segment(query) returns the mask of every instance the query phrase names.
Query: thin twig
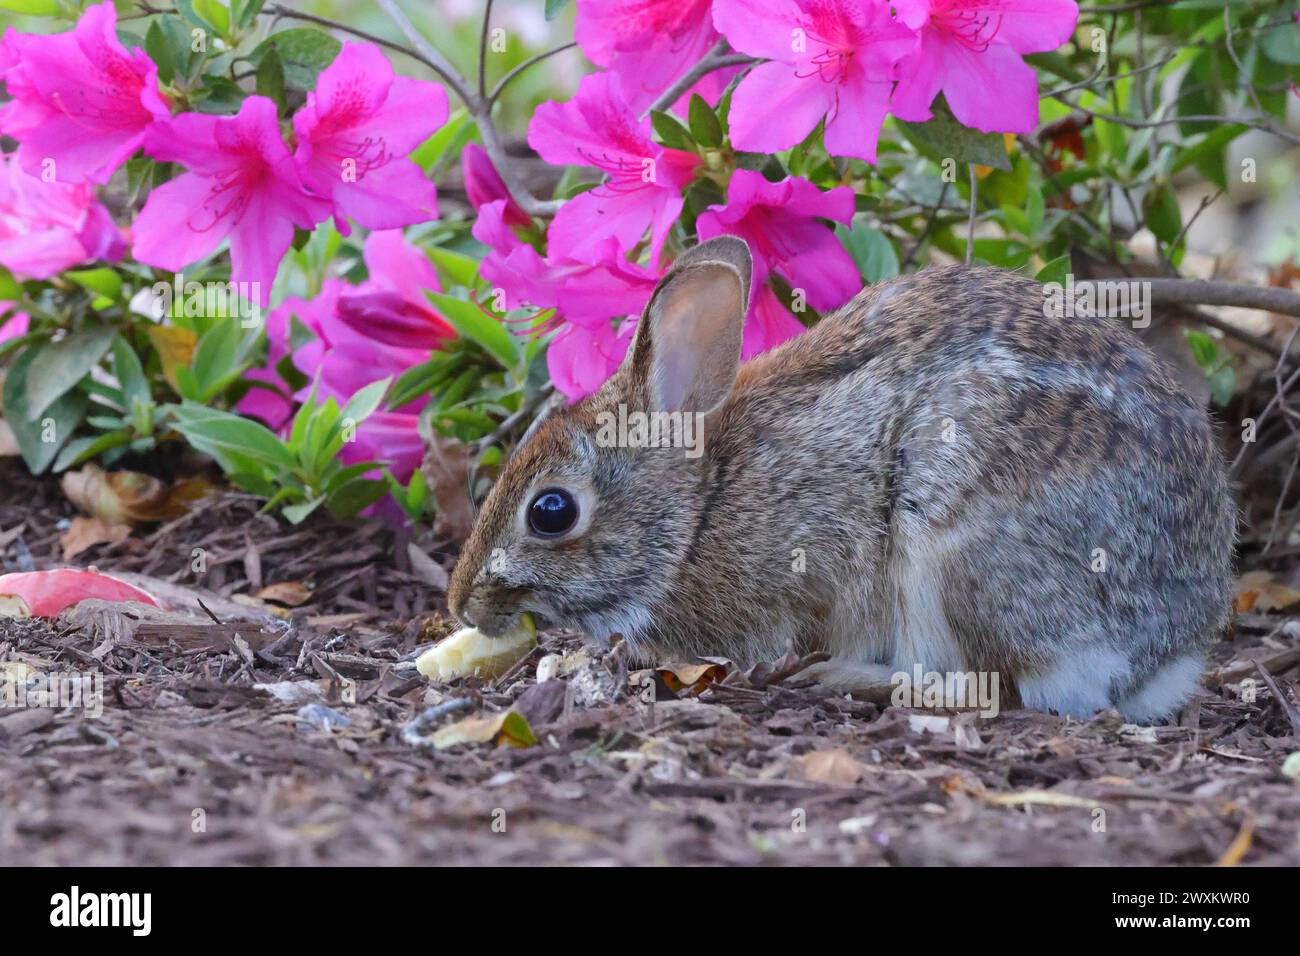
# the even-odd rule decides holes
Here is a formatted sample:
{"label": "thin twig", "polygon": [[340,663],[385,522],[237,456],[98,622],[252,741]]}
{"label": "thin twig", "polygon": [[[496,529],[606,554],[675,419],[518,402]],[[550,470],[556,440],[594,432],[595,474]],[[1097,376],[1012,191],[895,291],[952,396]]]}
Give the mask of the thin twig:
{"label": "thin twig", "polygon": [[418,58],[436,72],[471,109],[476,105],[476,98],[463,79],[447,59],[424,38],[394,0],[377,0],[378,4],[394,22],[418,54]]}
{"label": "thin twig", "polygon": [[476,444],[476,451],[481,451],[500,442],[517,429],[520,424],[531,417],[555,392],[554,386],[549,383],[542,388],[527,402],[503,421],[494,432],[478,440]]}
{"label": "thin twig", "polygon": [[944,203],[950,184],[947,179],[944,179],[938,201],[931,211],[921,232],[900,266],[899,272],[905,271],[915,259],[932,230],[939,213]]}
{"label": "thin twig", "polygon": [[1256,669],[1264,680],[1279,707],[1290,723],[1296,736],[1300,736],[1300,711],[1293,705],[1266,668],[1261,666],[1256,661]]}
{"label": "thin twig", "polygon": [[487,100],[486,79],[486,58],[491,19],[493,0],[486,0],[481,29],[479,48],[478,77],[478,95],[481,100]]}
{"label": "thin twig", "polygon": [[1217,115],[1186,115],[1146,121],[1136,120],[1110,113],[1101,113],[1081,106],[1062,96],[1049,94],[1054,98],[1075,110],[1091,117],[1129,128],[1138,129],[1157,128],[1165,126],[1186,123],[1213,123],[1245,126],[1274,135],[1283,140],[1300,146],[1300,136],[1283,129],[1270,121],[1253,118],[1239,118]]}
{"label": "thin twig", "polygon": [[1245,88],[1256,111],[1262,114],[1266,113],[1254,88],[1250,74],[1245,69],[1235,50],[1233,43],[1233,27],[1231,17],[1230,3],[1225,2],[1223,13],[1226,49],[1238,72],[1238,76],[1242,78]]}
{"label": "thin twig", "polygon": [[727,45],[725,40],[718,42],[709,54],[663,92],[646,111],[646,115],[653,111],[661,111],[668,108],[705,75],[728,66],[749,64],[757,62],[756,58],[743,54],[726,54]]}
{"label": "thin twig", "polygon": [[[1063,94],[1092,87],[1105,72],[1104,63],[1090,78],[1084,81],[1055,89],[1044,94],[1046,96],[1057,98]],[[1143,74],[1160,68],[1166,65],[1176,58],[1176,55],[1172,55],[1160,61],[1137,68],[1127,72],[1105,77],[1107,83]]]}
{"label": "thin twig", "polygon": [[[1135,280],[1141,282],[1150,296],[1152,304],[1208,305],[1253,308],[1300,317],[1300,294],[1283,288],[1222,281],[1179,278],[1140,278]],[[1077,288],[1091,283],[1076,282]]]}
{"label": "thin twig", "polygon": [[486,99],[489,105],[494,104],[511,81],[531,67],[559,53],[575,48],[577,44],[575,40],[552,49],[532,56],[509,71],[496,85]]}
{"label": "thin twig", "polygon": [[514,164],[510,162],[499,134],[491,117],[492,101],[474,93],[446,59],[424,38],[394,0],[378,0],[379,5],[395,23],[417,52],[418,58],[445,79],[470,110],[478,127],[484,147],[514,200],[530,215],[545,217],[553,216],[562,204],[561,200],[538,200],[522,181]]}

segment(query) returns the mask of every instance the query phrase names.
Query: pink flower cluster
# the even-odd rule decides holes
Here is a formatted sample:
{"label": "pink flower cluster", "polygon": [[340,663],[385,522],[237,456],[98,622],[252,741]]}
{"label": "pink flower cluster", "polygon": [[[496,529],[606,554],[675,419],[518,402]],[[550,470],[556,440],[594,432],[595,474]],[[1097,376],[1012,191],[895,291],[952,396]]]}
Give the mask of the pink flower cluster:
{"label": "pink flower cluster", "polygon": [[[258,417],[277,431],[288,423],[297,401],[302,401],[314,389],[320,401],[331,397],[343,405],[359,388],[384,378],[396,376],[428,358],[429,348],[436,348],[454,336],[454,331],[430,309],[423,291],[440,289],[437,274],[425,253],[408,243],[398,230],[373,231],[367,238],[363,250],[369,278],[358,286],[327,278],[319,294],[310,299],[288,298],[266,316],[269,352],[267,368],[252,370],[244,377],[258,383],[237,406],[240,412]],[[395,477],[405,482],[421,462],[422,446],[418,431],[419,412],[427,400],[418,400],[397,411],[375,413],[358,425],[354,441],[345,445],[340,457],[347,463],[379,459],[388,463]],[[281,380],[276,368],[285,357],[311,381],[299,393],[288,397],[280,391]],[[315,339],[294,348],[291,340],[293,319],[313,334]]]}
{"label": "pink flower cluster", "polygon": [[0,111],[0,131],[19,141],[18,160],[25,171],[68,184],[102,183],[139,148],[156,160],[182,163],[188,171],[154,190],[133,226],[133,255],[144,263],[175,272],[208,255],[229,236],[233,280],[255,283],[266,306],[279,263],[292,240],[294,227],[309,229],[331,216],[346,235],[349,218],[369,229],[391,229],[436,217],[436,189],[406,155],[447,120],[446,92],[438,85],[398,76],[375,46],[346,43],[293,118],[295,149],[291,152],[280,131],[275,104],[264,96],[248,96],[235,117],[188,113],[172,117],[170,104],[159,90],[157,68],[141,50],[127,51],[117,36],[115,7],[108,1],[88,8],[72,31],[48,37],[8,32],[0,43],[0,72],[12,101]]}
{"label": "pink flower cluster", "polygon": [[[633,324],[662,270],[661,253],[683,209],[683,193],[702,171],[700,156],[655,144],[646,110],[710,51],[727,46],[757,60],[734,90],[728,118],[731,143],[739,150],[770,154],[798,145],[821,123],[828,152],[875,162],[879,132],[888,113],[914,122],[932,118],[932,102],[942,92],[959,122],[986,131],[1031,132],[1037,123],[1036,77],[1021,55],[1057,48],[1072,34],[1079,13],[1074,0],[577,0],[576,37],[584,52],[605,71],[584,78],[572,101],[539,106],[529,128],[529,143],[548,163],[591,167],[602,176],[600,184],[564,203],[543,239],[527,216],[514,207],[484,156],[466,151],[466,179],[479,214],[474,234],[491,248],[481,273],[506,293],[506,306],[555,310],[549,365],[553,382],[573,400],[591,392],[616,368],[626,350]],[[800,177],[771,182],[757,172],[739,169],[727,181],[726,199],[695,217],[699,240],[726,233],[746,238],[756,259],[754,289],[744,332],[743,354],[746,359],[800,333],[804,326],[782,301],[772,277],[791,290],[792,302],[827,311],[845,303],[861,286],[858,270],[826,222],[850,223],[855,200],[848,186],[824,191]],[[735,70],[709,73],[694,89],[714,103]]]}

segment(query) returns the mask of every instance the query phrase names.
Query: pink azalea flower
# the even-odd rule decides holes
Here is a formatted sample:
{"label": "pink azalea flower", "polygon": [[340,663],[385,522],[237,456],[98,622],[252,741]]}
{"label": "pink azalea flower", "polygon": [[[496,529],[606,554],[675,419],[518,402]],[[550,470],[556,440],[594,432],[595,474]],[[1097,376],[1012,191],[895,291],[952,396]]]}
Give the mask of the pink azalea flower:
{"label": "pink azalea flower", "polygon": [[941,91],[956,118],[963,124],[987,132],[1031,133],[1038,123],[1038,90],[1036,72],[1022,61],[1022,54],[1058,49],[1073,34],[1079,12],[1075,0],[895,0],[900,20],[920,32],[920,48],[900,66],[900,81],[893,100],[893,111],[899,118],[919,121],[931,118],[930,104]]}
{"label": "pink azalea flower", "polygon": [[125,249],[125,242],[107,210],[96,200],[92,185],[46,182],[25,172],[13,153],[0,161],[0,263],[21,278],[46,279],[69,267],[94,259],[119,260]]}
{"label": "pink azalea flower", "polygon": [[[385,463],[396,479],[405,485],[423,460],[424,448],[418,427],[419,413],[377,411],[357,425],[353,441],[344,444],[339,456],[345,464],[373,461]],[[375,472],[367,477],[380,477]]]}
{"label": "pink azalea flower", "polygon": [[629,346],[637,321],[636,317],[629,317],[620,323],[616,332],[608,318],[602,323],[589,325],[565,324],[554,336],[548,346],[547,363],[552,382],[573,403],[596,391],[621,364]]}
{"label": "pink azalea flower", "polygon": [[515,202],[485,150],[476,143],[468,143],[462,151],[462,161],[464,185],[468,199],[476,211],[486,204],[500,200],[505,202],[503,218],[507,225],[528,228],[533,225],[531,217]]}
{"label": "pink azalea flower", "polygon": [[373,45],[345,43],[337,57],[320,75],[314,92],[308,93],[305,105],[294,115],[293,124],[298,144],[295,159],[305,184],[318,195],[331,197],[338,230],[347,235],[347,216],[368,229],[394,229],[436,218],[436,189],[420,168],[405,156],[446,122],[449,113],[446,92],[436,84],[395,75],[387,58]]}
{"label": "pink azalea flower", "polygon": [[365,243],[364,254],[370,277],[355,293],[341,296],[337,308],[338,318],[355,331],[383,345],[426,351],[438,348],[455,336],[454,330],[430,306],[424,291],[440,291],[440,286],[436,270],[423,252],[406,241],[399,230],[372,232]]}
{"label": "pink azalea flower", "polygon": [[895,64],[917,47],[916,33],[891,18],[886,0],[716,0],[713,22],[736,50],[771,61],[755,66],[733,93],[730,117],[731,140],[738,149],[772,153],[798,144],[825,118],[825,146],[834,155],[852,156],[874,163],[879,132],[888,109]]}
{"label": "pink azalea flower", "polygon": [[552,255],[544,260],[531,245],[523,242],[503,223],[503,199],[482,206],[473,235],[493,249],[481,263],[480,274],[504,294],[507,309],[530,307],[557,313],[542,329],[557,329],[548,347],[547,362],[553,384],[573,402],[596,390],[618,366],[624,356],[636,318],[648,301],[657,279],[657,271],[627,262],[613,236],[598,245],[594,264]]}
{"label": "pink azalea flower", "polygon": [[620,365],[630,343],[637,318],[648,302],[657,281],[656,271],[626,262],[613,241],[607,241],[599,265],[568,261],[550,265],[549,277],[554,287],[554,303],[560,327],[548,346],[547,362],[552,382],[573,402],[595,391]]}
{"label": "pink azalea flower", "polygon": [[[703,57],[719,40],[711,15],[712,0],[578,0],[575,24],[575,37],[583,51],[593,62],[619,76],[631,107],[637,113],[644,112],[662,92]],[[713,103],[723,90],[715,81],[700,92]]]}
{"label": "pink azalea flower", "polygon": [[309,230],[330,215],[330,203],[306,192],[277,125],[275,104],[264,96],[249,96],[235,117],[187,113],[149,127],[144,150],[156,160],[182,162],[189,171],[153,190],[134,225],[134,255],[140,262],[176,272],[212,253],[224,238],[229,235],[233,282],[255,282],[260,304],[267,305],[280,260],[292,242],[294,226]]}
{"label": "pink azalea flower", "polygon": [[[30,316],[23,312],[17,312],[5,318],[0,318],[0,343],[22,337],[28,333],[30,326]],[[9,302],[0,302],[0,315],[4,314],[15,303]]]}
{"label": "pink azalea flower", "polygon": [[[284,384],[274,368],[290,352],[293,317],[316,337],[293,352],[293,365],[313,382],[293,397],[302,401],[314,386],[319,397],[345,402],[361,387],[386,377],[397,377],[412,366],[427,359],[430,351],[455,335],[453,330],[429,306],[423,291],[440,289],[436,269],[421,250],[407,242],[399,230],[372,232],[365,242],[364,255],[370,278],[355,288],[335,279],[326,279],[319,294],[310,300],[288,298],[267,316],[268,358],[265,368],[250,370],[245,377],[272,385],[276,391],[260,388],[251,389],[237,407],[243,413],[257,416],[276,429],[284,425],[294,406],[280,390]],[[403,412],[418,412],[424,402],[418,401],[405,406]],[[405,338],[394,333],[394,327],[406,332]]]}
{"label": "pink azalea flower", "polygon": [[157,89],[157,67],[141,49],[128,52],[116,35],[116,10],[110,1],[87,8],[72,31],[54,35],[26,35],[7,30],[0,51],[0,70],[12,101],[0,113],[0,131],[20,142],[18,154],[24,169],[33,174],[41,174],[45,161],[52,160],[55,178],[62,183],[107,182],[112,173],[142,145],[147,127],[170,116],[170,108]]}
{"label": "pink azalea flower", "polygon": [[290,331],[289,326],[290,317],[296,314],[305,325],[309,323],[302,317],[310,314],[313,304],[301,299],[291,298],[285,300],[267,315],[265,327],[268,341],[268,354],[265,366],[250,368],[244,374],[244,379],[262,385],[252,387],[236,405],[235,410],[244,415],[258,418],[274,431],[279,431],[287,425],[295,409],[295,403],[284,393],[284,383],[277,369],[278,365],[289,352]]}
{"label": "pink azalea flower", "polygon": [[652,142],[650,120],[639,120],[624,98],[616,78],[604,73],[583,77],[576,97],[564,104],[549,102],[539,106],[529,127],[528,143],[549,163],[593,166],[608,174],[603,184],[564,203],[548,230],[551,253],[583,261],[593,261],[604,238],[614,236],[621,250],[631,250],[649,230],[651,259],[656,262],[664,242],[683,205],[682,188],[689,183],[700,160],[693,154],[665,148]]}
{"label": "pink azalea flower", "polygon": [[503,290],[506,310],[513,310],[529,304],[542,308],[554,307],[554,294],[547,264],[535,248],[523,241],[507,223],[508,208],[506,200],[494,200],[480,207],[471,234],[491,250],[480,264],[480,275],[496,289]]}
{"label": "pink azalea flower", "polygon": [[[861,290],[861,279],[855,264],[831,231],[818,219],[829,219],[848,224],[854,213],[854,195],[850,187],[839,187],[823,192],[807,180],[793,176],[774,184],[755,171],[736,170],[729,184],[726,205],[710,207],[697,218],[697,232],[701,241],[723,234],[734,234],[746,240],[754,257],[753,295],[744,333],[742,356],[745,360],[803,331],[803,327],[764,285],[773,272],[781,276],[794,289],[801,290],[808,304],[819,312],[837,308]],[[785,314],[789,321],[777,315],[777,310]]]}

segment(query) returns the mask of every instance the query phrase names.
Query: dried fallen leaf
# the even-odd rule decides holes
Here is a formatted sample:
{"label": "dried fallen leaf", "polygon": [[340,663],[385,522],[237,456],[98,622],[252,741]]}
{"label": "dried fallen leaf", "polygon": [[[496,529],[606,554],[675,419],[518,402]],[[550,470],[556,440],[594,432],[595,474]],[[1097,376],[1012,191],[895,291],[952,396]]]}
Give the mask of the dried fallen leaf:
{"label": "dried fallen leaf", "polygon": [[478,744],[491,742],[497,745],[506,744],[518,748],[533,746],[536,741],[527,719],[512,709],[498,714],[471,718],[454,723],[435,732],[430,739],[435,749],[441,750],[463,744]]}
{"label": "dried fallen leaf", "polygon": [[413,572],[425,583],[438,590],[446,592],[449,582],[449,575],[445,569],[413,542],[408,542],[407,550]]}
{"label": "dried fallen leaf", "polygon": [[313,594],[312,590],[302,582],[294,581],[286,581],[268,585],[259,590],[255,596],[259,599],[292,607],[297,607],[309,601]]}
{"label": "dried fallen leaf", "polygon": [[673,693],[679,693],[684,690],[694,697],[714,684],[721,683],[728,671],[728,662],[724,663],[719,658],[702,663],[692,664],[665,664],[654,670]]}
{"label": "dried fallen leaf", "polygon": [[66,496],[87,515],[103,519],[109,525],[134,524],[175,519],[184,514],[191,503],[209,493],[213,487],[204,479],[187,479],[169,486],[151,476],[129,471],[105,472],[92,462],[79,470],[65,473],[61,485]]}
{"label": "dried fallen leaf", "polygon": [[72,518],[67,529],[60,537],[63,559],[67,561],[86,550],[98,544],[119,544],[131,535],[131,527],[126,524],[111,524],[98,517],[77,516]]}
{"label": "dried fallen leaf", "polygon": [[13,595],[23,599],[33,617],[54,617],[65,609],[87,599],[98,599],[108,601],[137,601],[158,607],[158,602],[148,593],[126,582],[93,570],[57,569],[48,571],[20,572],[0,575],[0,596]]}
{"label": "dried fallen leaf", "polygon": [[1097,800],[1069,794],[1038,790],[992,794],[982,791],[978,794],[990,805],[1001,806],[1041,805],[1045,806],[1093,808],[1098,804]]}
{"label": "dried fallen leaf", "polygon": [[159,355],[164,376],[173,389],[178,392],[182,389],[177,376],[177,370],[190,365],[197,342],[197,335],[191,330],[177,327],[160,325],[147,325],[148,335]]}
{"label": "dried fallen leaf", "polygon": [[1283,775],[1300,783],[1300,750],[1290,754],[1285,758],[1280,768]]}
{"label": "dried fallen leaf", "polygon": [[1263,613],[1274,611],[1284,612],[1300,604],[1300,591],[1277,582],[1268,571],[1252,571],[1241,576],[1237,583],[1233,604],[1235,613],[1244,613],[1248,612]]}
{"label": "dried fallen leaf", "polygon": [[449,537],[461,543],[467,538],[475,520],[474,507],[468,492],[470,463],[468,446],[444,437],[435,432],[428,441],[421,468],[437,510],[434,525],[435,535]]}
{"label": "dried fallen leaf", "polygon": [[801,756],[797,763],[802,778],[812,782],[846,785],[857,783],[868,771],[866,765],[855,759],[842,749],[835,749],[814,751]]}

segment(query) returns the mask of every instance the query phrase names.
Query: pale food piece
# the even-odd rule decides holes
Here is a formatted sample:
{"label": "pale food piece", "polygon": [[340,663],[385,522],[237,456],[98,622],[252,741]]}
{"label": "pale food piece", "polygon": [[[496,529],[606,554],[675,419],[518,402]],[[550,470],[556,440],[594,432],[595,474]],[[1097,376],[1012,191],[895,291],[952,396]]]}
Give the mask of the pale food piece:
{"label": "pale food piece", "polygon": [[432,680],[444,682],[471,675],[492,679],[505,673],[536,646],[536,628],[531,614],[523,613],[516,627],[502,635],[494,637],[487,636],[474,627],[464,628],[452,634],[421,655],[416,661],[416,671]]}

